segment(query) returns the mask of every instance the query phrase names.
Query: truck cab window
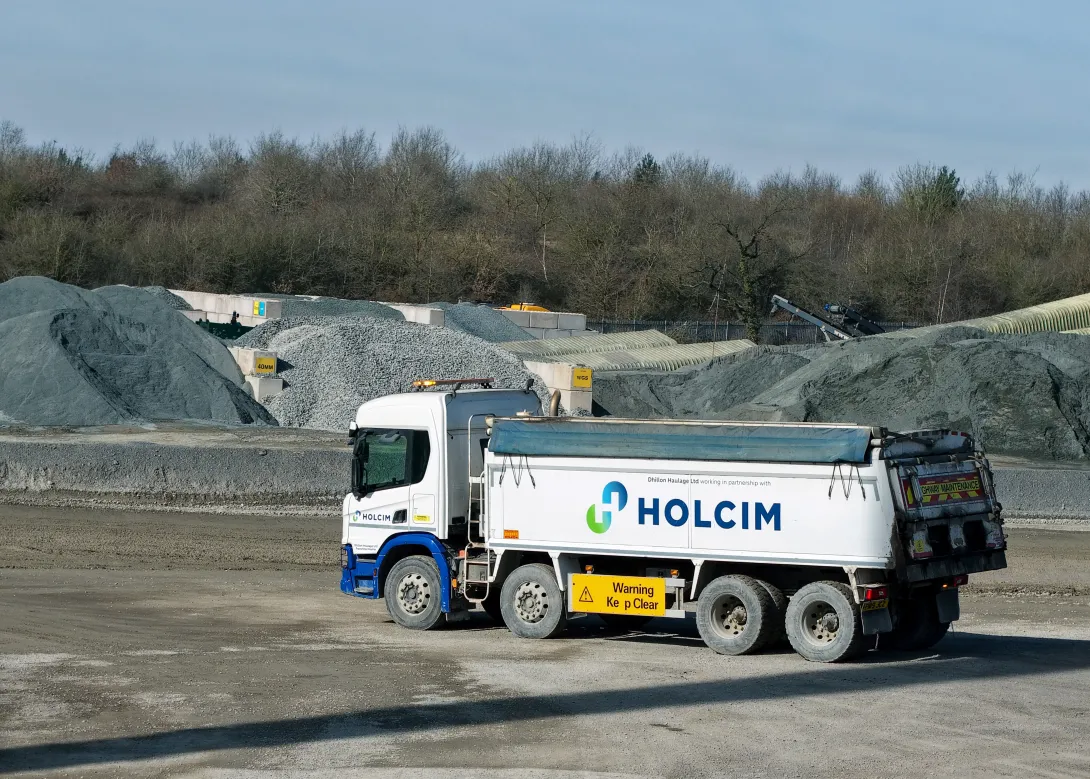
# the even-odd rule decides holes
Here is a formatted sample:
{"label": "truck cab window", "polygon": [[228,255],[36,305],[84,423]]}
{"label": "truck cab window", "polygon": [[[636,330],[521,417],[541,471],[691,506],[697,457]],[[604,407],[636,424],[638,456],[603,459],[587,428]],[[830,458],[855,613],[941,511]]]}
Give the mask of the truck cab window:
{"label": "truck cab window", "polygon": [[367,430],[358,437],[355,446],[353,468],[353,487],[356,494],[366,494],[376,491],[418,483],[423,479],[430,456],[430,445],[427,431],[399,430]]}

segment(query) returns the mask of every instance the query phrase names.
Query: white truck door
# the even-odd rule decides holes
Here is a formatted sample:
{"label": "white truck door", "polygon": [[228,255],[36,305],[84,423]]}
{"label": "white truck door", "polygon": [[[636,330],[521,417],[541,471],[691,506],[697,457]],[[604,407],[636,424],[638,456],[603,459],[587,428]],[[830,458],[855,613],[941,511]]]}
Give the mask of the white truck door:
{"label": "white truck door", "polygon": [[[361,466],[355,469],[353,487],[361,496],[352,500],[348,522],[348,541],[361,550],[375,551],[388,536],[411,529],[417,506],[412,500],[413,486],[421,480],[429,458],[430,446],[427,432],[401,429],[371,429],[360,432],[356,445],[356,456]],[[434,511],[428,508],[427,495],[420,495],[420,515],[434,519]]]}

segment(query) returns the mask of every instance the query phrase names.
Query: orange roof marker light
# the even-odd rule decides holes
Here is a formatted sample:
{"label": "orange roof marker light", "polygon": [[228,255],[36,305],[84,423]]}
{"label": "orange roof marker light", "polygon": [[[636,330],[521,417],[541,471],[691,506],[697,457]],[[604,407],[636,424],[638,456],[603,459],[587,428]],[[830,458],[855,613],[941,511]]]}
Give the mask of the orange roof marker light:
{"label": "orange roof marker light", "polygon": [[494,378],[462,378],[458,379],[425,379],[413,381],[411,387],[416,391],[427,389],[438,386],[453,386],[456,393],[463,385],[476,385],[484,389],[492,389]]}

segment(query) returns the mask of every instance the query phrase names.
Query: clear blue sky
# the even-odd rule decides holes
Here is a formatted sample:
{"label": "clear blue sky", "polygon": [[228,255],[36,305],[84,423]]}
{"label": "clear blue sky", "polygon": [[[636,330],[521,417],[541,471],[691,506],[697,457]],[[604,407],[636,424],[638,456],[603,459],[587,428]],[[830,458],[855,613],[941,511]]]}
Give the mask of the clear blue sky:
{"label": "clear blue sky", "polygon": [[919,161],[950,165],[970,180],[985,172],[1035,171],[1038,184],[1090,188],[1090,6],[1084,2],[985,0],[886,2],[768,2],[604,0],[414,2],[350,0],[194,0],[172,4],[153,0],[0,0],[0,115],[24,127],[32,141],[50,140],[107,154],[114,145],[152,136],[163,146],[216,133],[245,139],[274,128],[304,139],[362,125],[385,142],[397,126],[436,125],[472,162],[538,139],[562,141],[589,130],[611,151],[635,144],[661,157],[673,151],[700,153],[756,179],[777,170],[800,171],[807,162],[851,180],[870,167],[888,175],[902,164]]}

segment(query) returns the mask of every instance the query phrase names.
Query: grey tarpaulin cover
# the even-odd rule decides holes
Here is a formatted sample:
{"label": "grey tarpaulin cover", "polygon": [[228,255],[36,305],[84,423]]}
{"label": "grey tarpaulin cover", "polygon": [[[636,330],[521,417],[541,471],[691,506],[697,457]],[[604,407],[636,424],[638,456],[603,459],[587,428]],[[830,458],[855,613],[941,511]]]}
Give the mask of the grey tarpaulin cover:
{"label": "grey tarpaulin cover", "polygon": [[739,423],[689,423],[678,421],[609,420],[577,418],[495,419],[489,446],[492,452],[509,455],[726,461],[831,463],[865,463],[871,435],[870,428],[853,426],[801,425],[770,425]]}

